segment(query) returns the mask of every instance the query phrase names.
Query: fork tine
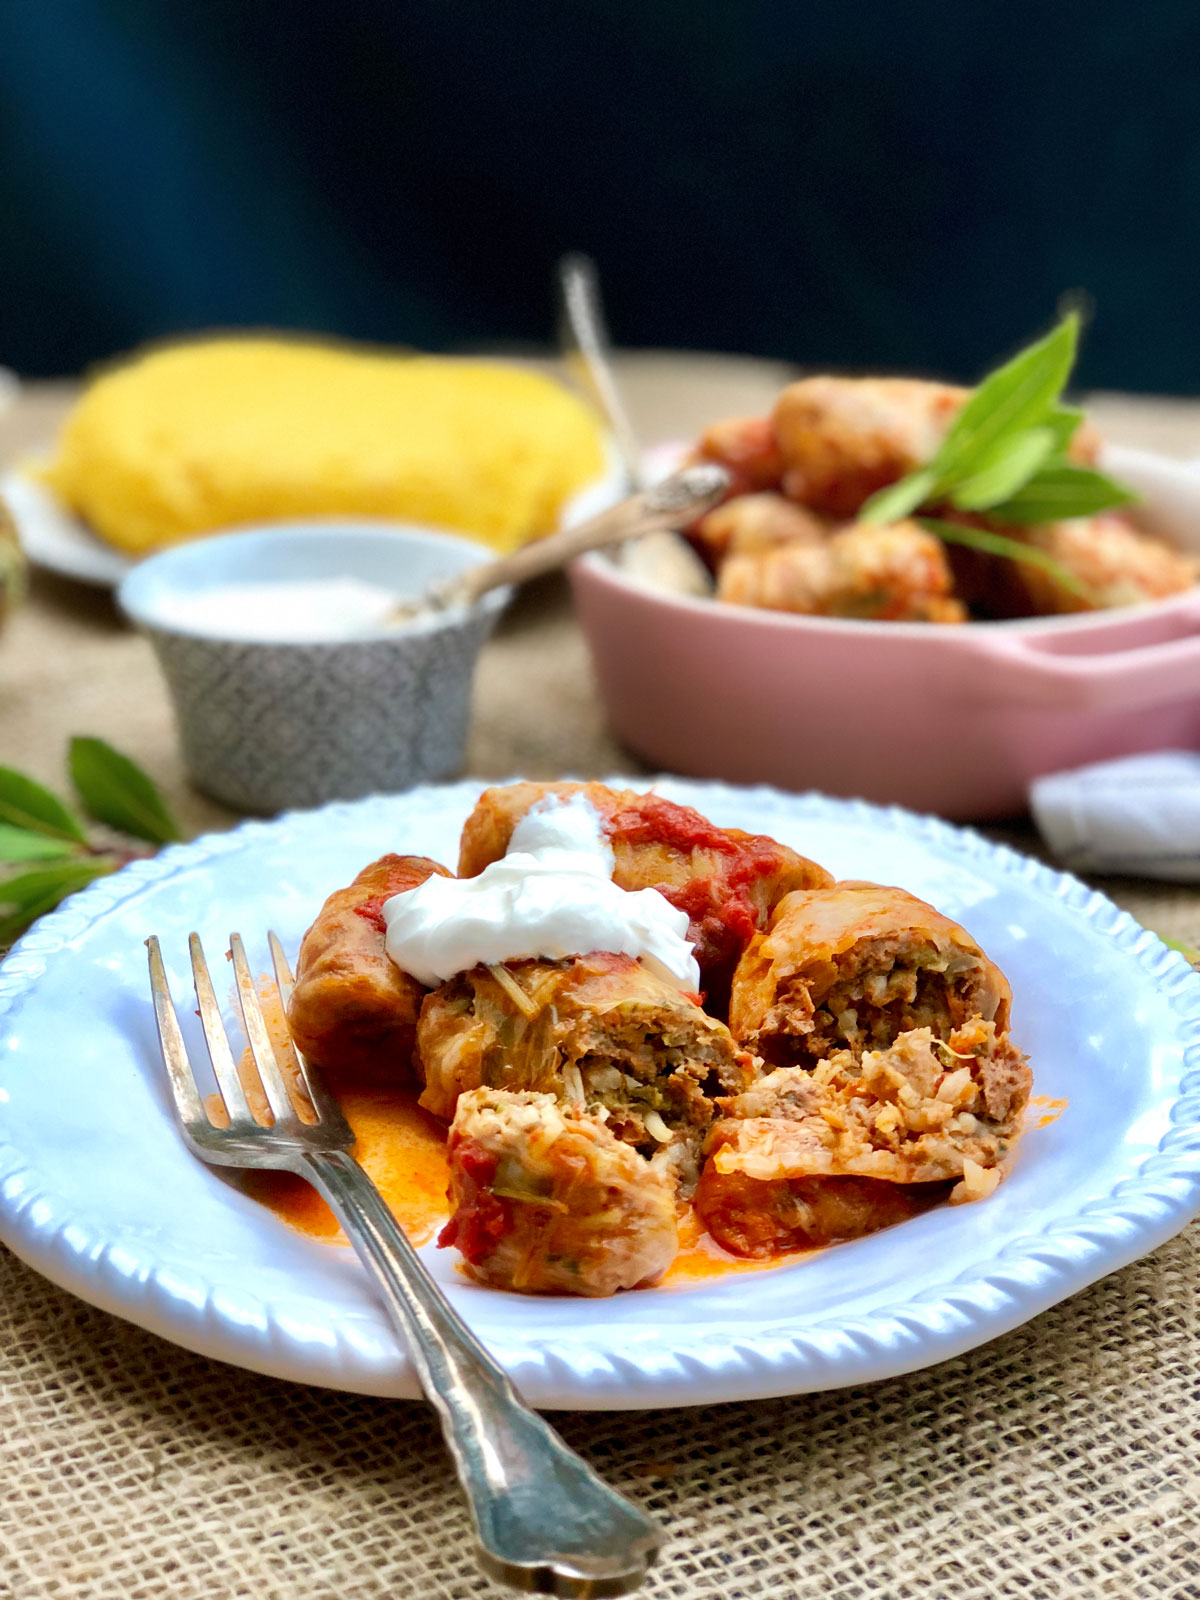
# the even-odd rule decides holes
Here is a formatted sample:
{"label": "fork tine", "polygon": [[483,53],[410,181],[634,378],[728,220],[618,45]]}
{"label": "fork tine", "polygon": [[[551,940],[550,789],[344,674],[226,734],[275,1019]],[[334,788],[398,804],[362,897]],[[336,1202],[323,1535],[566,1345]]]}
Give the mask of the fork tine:
{"label": "fork tine", "polygon": [[193,932],[188,938],[195,989],[202,1026],[217,1083],[232,1126],[249,1124],[256,1127],[230,1047],[199,936]]}
{"label": "fork tine", "polygon": [[[299,1069],[306,1092],[319,1119],[323,1121],[336,1119],[340,1122],[343,1118],[340,1108],[327,1089],[319,1073],[311,1069],[305,1057],[288,1031],[289,1044]],[[290,1003],[294,982],[294,977],[282,945],[277,935],[269,929],[268,938],[276,982],[285,1014]]]}
{"label": "fork tine", "polygon": [[280,940],[273,930],[268,930],[268,942],[272,957],[274,971],[283,1004],[286,1009],[290,1002],[295,979],[287,957]]}
{"label": "fork tine", "polygon": [[184,1127],[208,1120],[189,1062],[185,1044],[171,996],[158,938],[152,935],[146,942],[149,955],[150,979],[155,1013],[162,1054],[167,1071],[177,1116]]}
{"label": "fork tine", "polygon": [[288,1093],[262,1013],[260,998],[249,967],[240,934],[230,934],[229,946],[234,968],[239,1002],[246,1035],[253,1059],[277,1125],[288,1121],[295,1122],[299,1120]]}

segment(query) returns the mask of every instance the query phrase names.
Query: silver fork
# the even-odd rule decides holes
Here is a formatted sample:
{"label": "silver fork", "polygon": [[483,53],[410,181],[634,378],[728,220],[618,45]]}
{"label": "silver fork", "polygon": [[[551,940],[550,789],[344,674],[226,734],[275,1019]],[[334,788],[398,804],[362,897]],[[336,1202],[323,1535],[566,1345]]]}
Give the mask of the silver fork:
{"label": "silver fork", "polygon": [[[267,1127],[255,1120],[234,1060],[199,938],[194,932],[189,941],[197,1004],[212,1065],[230,1126],[215,1126],[199,1092],[175,1011],[157,937],[148,939],[150,979],[162,1052],[184,1141],[195,1155],[214,1165],[290,1170],[312,1183],[330,1205],[369,1273],[412,1356],[423,1391],[436,1410],[470,1508],[479,1558],[487,1572],[521,1590],[564,1596],[620,1596],[639,1586],[663,1538],[656,1524],[602,1481],[520,1397],[511,1382],[445,1299],[351,1151],[354,1135],[313,1067],[291,1046],[308,1105],[299,1115],[272,1046],[241,938],[233,933],[229,942],[245,1036],[274,1121]],[[292,990],[293,976],[278,938],[268,935],[276,981],[285,1009]]]}

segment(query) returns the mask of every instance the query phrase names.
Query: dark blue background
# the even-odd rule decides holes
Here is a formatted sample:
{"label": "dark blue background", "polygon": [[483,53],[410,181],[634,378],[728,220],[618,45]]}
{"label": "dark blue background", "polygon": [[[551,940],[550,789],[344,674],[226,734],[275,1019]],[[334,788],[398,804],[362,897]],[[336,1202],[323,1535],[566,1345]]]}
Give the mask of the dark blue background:
{"label": "dark blue background", "polygon": [[598,258],[615,331],[623,343],[737,349],[814,364],[919,369],[967,378],[1049,322],[1064,291],[1084,291],[1096,306],[1079,377],[1085,385],[1200,393],[1200,8],[1193,2],[866,0],[841,4],[758,0],[0,0],[0,360],[32,374],[68,372],[150,337],[220,324],[300,327],[445,349],[466,343],[546,340],[552,331],[551,267],[562,250],[582,247]]}

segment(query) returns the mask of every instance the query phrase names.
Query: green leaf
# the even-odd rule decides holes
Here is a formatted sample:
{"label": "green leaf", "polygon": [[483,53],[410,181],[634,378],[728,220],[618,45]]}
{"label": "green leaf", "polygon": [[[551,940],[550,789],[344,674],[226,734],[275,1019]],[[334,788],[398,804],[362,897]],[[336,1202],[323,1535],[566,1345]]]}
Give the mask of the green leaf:
{"label": "green leaf", "polygon": [[1065,453],[1076,432],[1086,419],[1083,409],[1057,405],[1050,412],[1041,425],[1050,428],[1054,433],[1057,453]]}
{"label": "green leaf", "polygon": [[974,472],[997,443],[1007,435],[1044,423],[1054,407],[1071,371],[1077,348],[1079,325],[1078,313],[1070,312],[1051,332],[980,381],[959,413],[929,467],[937,473],[939,489],[948,489]]}
{"label": "green leaf", "polygon": [[1000,440],[977,465],[976,470],[958,484],[950,497],[951,503],[959,510],[984,510],[1008,499],[1019,490],[1047,459],[1056,446],[1055,433],[1048,427],[1037,427],[1013,434]]}
{"label": "green leaf", "polygon": [[1023,526],[1087,516],[1133,503],[1137,497],[1112,479],[1094,469],[1063,463],[1051,463],[1041,469],[1009,499],[992,507],[990,514],[1000,521]]}
{"label": "green leaf", "polygon": [[908,516],[930,496],[936,481],[935,474],[926,468],[914,472],[870,497],[860,510],[857,517],[860,522],[877,525],[892,523]]}
{"label": "green leaf", "polygon": [[[1071,311],[1051,332],[984,379],[969,397],[932,460],[866,501],[859,519],[873,524],[891,522],[946,502],[962,511],[987,510],[990,520],[1021,526],[1085,516],[1132,503],[1137,497],[1105,475],[1067,461],[1065,452],[1084,418],[1082,411],[1061,404],[1058,397],[1074,362],[1079,332],[1079,314]],[[1043,566],[1074,592],[1084,592],[1076,579],[1045,553],[1009,540],[1009,548],[990,547],[993,553]],[[988,548],[976,537],[976,548]]]}
{"label": "green leaf", "polygon": [[0,822],[49,837],[86,844],[86,837],[79,821],[53,793],[15,769],[0,766]]}
{"label": "green leaf", "polygon": [[78,846],[67,841],[0,822],[0,862],[14,862],[26,860],[44,860],[73,855]]}
{"label": "green leaf", "polygon": [[69,764],[73,781],[86,808],[100,821],[127,834],[158,844],[179,840],[184,836],[153,781],[130,760],[100,739],[76,736],[70,742]]}
{"label": "green leaf", "polygon": [[42,903],[27,912],[8,917],[0,917],[0,952],[4,951],[38,918],[54,908],[58,901],[58,896],[48,898]]}
{"label": "green leaf", "polygon": [[54,908],[67,895],[84,884],[74,884],[67,888],[56,887],[47,890],[40,898],[28,901],[23,908],[7,916],[0,916],[0,952],[10,945],[37,919]]}
{"label": "green leaf", "polygon": [[932,518],[919,518],[920,525],[947,543],[954,543],[983,552],[1041,568],[1052,576],[1063,587],[1092,605],[1095,598],[1091,590],[1061,563],[1041,549],[991,531],[969,527]]}
{"label": "green leaf", "polygon": [[0,878],[0,938],[14,938],[9,925],[24,926],[66,897],[117,866],[116,856],[87,856],[73,861],[56,861],[51,867],[36,867],[10,878]]}

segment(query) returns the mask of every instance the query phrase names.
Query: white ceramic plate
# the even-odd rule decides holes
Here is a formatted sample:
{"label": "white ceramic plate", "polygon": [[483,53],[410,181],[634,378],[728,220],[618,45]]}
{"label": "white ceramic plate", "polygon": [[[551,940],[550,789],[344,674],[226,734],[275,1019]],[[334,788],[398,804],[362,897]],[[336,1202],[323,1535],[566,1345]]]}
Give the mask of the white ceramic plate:
{"label": "white ceramic plate", "polygon": [[[641,1407],[751,1398],[863,1382],[926,1366],[984,1342],[1158,1245],[1196,1214],[1200,1192],[1200,975],[1122,912],[1075,880],[935,820],[822,798],[663,779],[664,794],[697,806],[718,823],[769,832],[845,875],[904,885],[963,922],[1008,972],[1015,994],[1015,1036],[1033,1057],[1036,1094],[1068,1099],[1060,1119],[1025,1138],[1012,1173],[986,1203],[937,1210],[889,1231],[770,1270],[594,1301],[523,1297],[470,1286],[455,1272],[452,1253],[427,1247],[424,1256],[460,1311],[539,1406]],[[292,951],[323,897],[383,850],[417,851],[450,861],[479,784],[460,784],[300,813],[171,848],[85,890],[30,931],[0,970],[0,1237],[40,1272],[83,1297],[187,1347],[261,1372],[369,1393],[413,1396],[415,1377],[351,1251],[303,1238],[184,1151],[169,1113],[147,990],[144,937],[160,934],[189,1042],[202,1049],[186,982],[186,934],[196,927],[214,957],[231,928],[246,934],[253,958],[266,966],[265,929],[274,925]]]}
{"label": "white ceramic plate", "polygon": [[[63,505],[51,490],[20,467],[0,475],[0,496],[10,507],[24,551],[34,565],[97,587],[115,588],[137,563],[134,559],[100,540],[84,520]],[[568,526],[607,507],[621,497],[623,478],[611,449],[604,476],[576,493],[563,507],[562,524]],[[0,407],[3,403],[3,369],[0,369]],[[464,536],[459,530],[446,530]]]}
{"label": "white ceramic plate", "polygon": [[72,579],[101,587],[115,587],[134,565],[134,560],[100,541],[84,522],[63,506],[48,488],[20,469],[12,469],[0,478],[0,495],[10,508],[24,552],[33,564]]}

